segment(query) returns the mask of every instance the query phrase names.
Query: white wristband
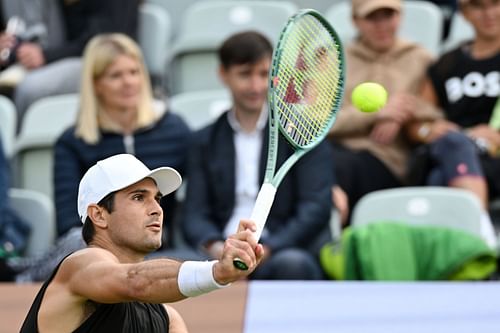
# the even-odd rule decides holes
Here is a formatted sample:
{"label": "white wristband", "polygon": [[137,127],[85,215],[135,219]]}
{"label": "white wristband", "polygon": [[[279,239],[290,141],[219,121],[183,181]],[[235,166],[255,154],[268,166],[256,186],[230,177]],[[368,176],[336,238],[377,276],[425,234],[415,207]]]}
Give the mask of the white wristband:
{"label": "white wristband", "polygon": [[230,284],[222,285],[216,282],[213,276],[213,266],[218,260],[214,260],[212,261],[186,261],[181,264],[178,276],[178,286],[181,293],[187,297],[194,297],[218,289],[225,287]]}

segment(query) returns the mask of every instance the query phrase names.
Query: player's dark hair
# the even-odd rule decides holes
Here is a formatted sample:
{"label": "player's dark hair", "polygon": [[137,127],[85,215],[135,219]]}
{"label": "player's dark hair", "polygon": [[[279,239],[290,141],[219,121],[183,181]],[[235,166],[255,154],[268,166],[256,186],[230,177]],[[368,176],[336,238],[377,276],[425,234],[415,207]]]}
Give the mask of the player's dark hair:
{"label": "player's dark hair", "polygon": [[256,31],[246,31],[244,32],[237,33],[227,38],[218,50],[218,57],[221,64],[226,69],[233,65],[253,64],[266,57],[272,57],[273,47],[270,41],[262,34]]}
{"label": "player's dark hair", "polygon": [[[91,243],[95,234],[95,228],[91,219],[87,216],[84,224],[82,230],[82,236],[84,240],[87,245]],[[97,203],[97,205],[104,208],[108,213],[112,213],[114,210],[115,196],[116,192],[112,192],[107,195]]]}

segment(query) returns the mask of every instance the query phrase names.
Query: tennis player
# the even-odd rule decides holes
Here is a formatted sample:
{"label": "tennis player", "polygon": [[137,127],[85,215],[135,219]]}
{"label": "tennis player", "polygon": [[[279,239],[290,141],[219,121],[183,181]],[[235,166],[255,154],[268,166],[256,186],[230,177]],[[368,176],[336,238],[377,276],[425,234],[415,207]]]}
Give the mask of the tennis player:
{"label": "tennis player", "polygon": [[[119,154],[100,161],[88,170],[80,182],[78,198],[78,210],[83,226],[83,237],[88,246],[84,249],[73,253],[63,259],[51,276],[42,286],[21,328],[21,332],[94,332],[168,332],[172,333],[187,332],[186,326],[179,314],[172,308],[161,304],[176,301],[206,293],[223,287],[250,274],[262,259],[264,249],[254,239],[252,233],[255,229],[255,223],[242,219],[236,232],[224,242],[224,249],[219,260],[203,262],[189,261],[183,262],[167,259],[144,260],[145,256],[161,246],[163,213],[159,203],[161,197],[176,190],[181,185],[181,178],[175,169],[164,167],[151,170],[130,154]],[[241,258],[250,267],[246,272],[233,267],[233,258]]]}

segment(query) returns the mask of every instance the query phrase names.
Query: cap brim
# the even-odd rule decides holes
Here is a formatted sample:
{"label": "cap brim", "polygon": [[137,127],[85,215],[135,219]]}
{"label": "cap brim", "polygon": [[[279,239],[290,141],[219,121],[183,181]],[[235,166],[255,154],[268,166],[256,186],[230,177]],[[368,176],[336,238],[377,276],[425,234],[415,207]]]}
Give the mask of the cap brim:
{"label": "cap brim", "polygon": [[178,172],[174,169],[169,167],[161,167],[153,170],[147,177],[150,177],[154,179],[162,195],[166,195],[171,193],[178,189],[182,183],[182,178]]}

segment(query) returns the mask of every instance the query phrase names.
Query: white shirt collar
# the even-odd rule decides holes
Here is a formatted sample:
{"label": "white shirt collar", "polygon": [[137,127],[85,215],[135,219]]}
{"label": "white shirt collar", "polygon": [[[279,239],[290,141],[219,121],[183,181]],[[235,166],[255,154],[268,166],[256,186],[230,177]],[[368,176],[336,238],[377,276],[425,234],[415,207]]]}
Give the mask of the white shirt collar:
{"label": "white shirt collar", "polygon": [[[265,103],[257,121],[256,126],[256,131],[260,131],[264,129],[268,121],[268,109],[266,104]],[[239,122],[236,117],[236,115],[233,107],[228,111],[227,115],[228,121],[232,129],[236,132],[241,132],[243,131]]]}

